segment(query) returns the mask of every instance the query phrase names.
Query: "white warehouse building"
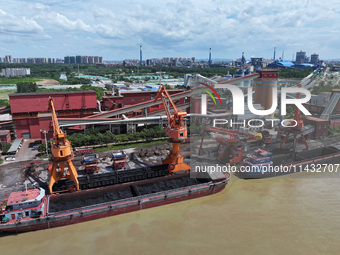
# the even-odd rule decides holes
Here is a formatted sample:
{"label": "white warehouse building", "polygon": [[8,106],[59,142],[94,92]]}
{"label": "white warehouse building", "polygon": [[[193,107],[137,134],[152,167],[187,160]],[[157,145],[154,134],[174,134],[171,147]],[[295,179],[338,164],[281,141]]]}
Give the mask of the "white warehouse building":
{"label": "white warehouse building", "polygon": [[2,69],[2,75],[7,77],[14,76],[21,76],[30,75],[30,68],[5,68],[7,69]]}

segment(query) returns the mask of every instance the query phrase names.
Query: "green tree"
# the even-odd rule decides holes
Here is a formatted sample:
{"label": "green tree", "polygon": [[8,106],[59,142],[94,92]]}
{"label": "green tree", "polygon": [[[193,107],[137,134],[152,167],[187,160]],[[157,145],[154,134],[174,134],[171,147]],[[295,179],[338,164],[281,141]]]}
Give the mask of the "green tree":
{"label": "green tree", "polygon": [[11,143],[8,143],[0,142],[0,146],[2,151],[2,154],[6,154],[10,147],[11,147]]}
{"label": "green tree", "polygon": [[108,143],[112,143],[114,140],[115,136],[113,135],[111,131],[107,130],[104,135],[104,141],[107,146]]}
{"label": "green tree", "polygon": [[25,93],[36,92],[38,88],[36,83],[28,82],[21,82],[17,83],[17,93]]}

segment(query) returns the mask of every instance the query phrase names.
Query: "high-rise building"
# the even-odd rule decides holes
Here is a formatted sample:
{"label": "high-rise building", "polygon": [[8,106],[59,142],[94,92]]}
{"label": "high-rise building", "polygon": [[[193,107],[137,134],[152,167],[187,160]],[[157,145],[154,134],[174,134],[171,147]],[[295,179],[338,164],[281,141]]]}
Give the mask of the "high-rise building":
{"label": "high-rise building", "polygon": [[70,64],[72,64],[76,63],[76,59],[75,56],[70,56]]}
{"label": "high-rise building", "polygon": [[306,52],[305,52],[299,51],[301,52],[296,52],[296,64],[298,64],[305,63],[306,57]]}
{"label": "high-rise building", "polygon": [[10,55],[6,55],[4,61],[4,62],[9,63],[13,63],[12,56]]}
{"label": "high-rise building", "polygon": [[65,56],[64,59],[64,63],[66,64],[70,64],[70,56]]}
{"label": "high-rise building", "polygon": [[81,59],[82,57],[81,63],[83,63],[87,64],[88,62],[88,56],[82,56]]}
{"label": "high-rise building", "polygon": [[94,56],[89,56],[88,58],[88,62],[89,64],[93,64],[94,62]]}
{"label": "high-rise building", "polygon": [[311,55],[311,61],[309,61],[313,64],[317,64],[319,60],[319,55],[315,53]]}
{"label": "high-rise building", "polygon": [[76,63],[78,64],[82,63],[81,59],[82,61],[82,57],[79,55],[75,57],[76,59]]}

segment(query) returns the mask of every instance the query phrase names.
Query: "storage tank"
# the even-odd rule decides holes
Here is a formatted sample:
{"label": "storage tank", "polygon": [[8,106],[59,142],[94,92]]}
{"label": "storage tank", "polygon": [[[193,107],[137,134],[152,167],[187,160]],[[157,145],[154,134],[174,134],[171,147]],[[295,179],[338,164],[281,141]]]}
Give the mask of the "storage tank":
{"label": "storage tank", "polygon": [[278,70],[276,69],[263,69],[257,71],[260,73],[260,77],[254,80],[253,85],[255,89],[255,96],[254,103],[257,104],[261,104],[265,111],[266,110],[271,108],[273,101],[273,87],[277,87],[278,79]]}

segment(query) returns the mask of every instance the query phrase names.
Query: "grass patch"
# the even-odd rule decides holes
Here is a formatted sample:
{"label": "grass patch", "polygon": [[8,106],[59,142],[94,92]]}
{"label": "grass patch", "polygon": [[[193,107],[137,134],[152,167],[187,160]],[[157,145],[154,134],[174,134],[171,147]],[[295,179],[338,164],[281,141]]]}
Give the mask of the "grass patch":
{"label": "grass patch", "polygon": [[23,77],[21,78],[16,77],[12,78],[0,78],[0,84],[16,84],[20,82],[34,82],[32,83],[40,81],[42,79],[37,78],[33,78]]}
{"label": "grass patch", "polygon": [[7,100],[9,99],[8,94],[13,93],[17,92],[15,91],[17,90],[0,90],[0,99],[7,99]]}
{"label": "grass patch", "polygon": [[142,142],[125,144],[115,145],[114,144],[98,148],[94,148],[94,152],[100,152],[112,150],[118,150],[123,149],[140,147],[152,145],[163,144],[168,140],[164,139],[166,140],[160,140],[148,142]]}

